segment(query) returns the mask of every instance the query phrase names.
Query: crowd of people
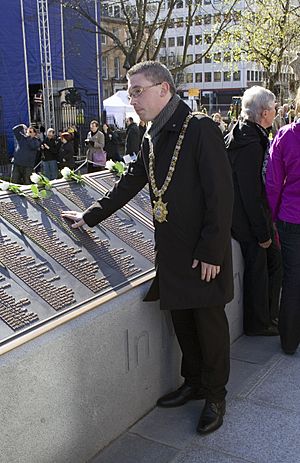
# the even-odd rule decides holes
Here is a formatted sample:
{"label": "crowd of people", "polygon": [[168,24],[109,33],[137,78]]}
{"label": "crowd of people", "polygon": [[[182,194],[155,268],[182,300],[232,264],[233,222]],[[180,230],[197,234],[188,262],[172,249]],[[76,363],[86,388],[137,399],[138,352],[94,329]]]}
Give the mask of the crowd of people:
{"label": "crowd of people", "polygon": [[[11,182],[19,184],[31,184],[30,177],[33,170],[39,169],[50,181],[59,178],[61,169],[65,167],[72,169],[76,168],[76,158],[79,142],[76,126],[72,126],[56,135],[53,128],[48,128],[47,133],[42,125],[39,130],[34,126],[28,127],[22,123],[13,128],[15,139],[15,148],[12,160],[12,169]],[[125,160],[126,164],[136,160],[146,128],[145,124],[142,120],[138,126],[131,116],[126,121],[126,132],[125,143],[121,139],[115,125],[104,123],[101,127],[98,121],[92,120],[90,124],[90,129],[85,140],[85,154],[88,173],[105,170],[106,161],[110,159],[116,162]]]}
{"label": "crowd of people", "polygon": [[[222,425],[226,409],[226,386],[229,375],[229,329],[224,307],[233,297],[233,279],[231,241],[232,236],[239,242],[244,260],[244,333],[249,336],[279,336],[283,353],[290,355],[295,353],[300,342],[300,173],[299,160],[300,122],[296,118],[300,110],[300,88],[293,108],[282,107],[277,109],[275,95],[267,89],[257,86],[249,88],[242,97],[241,114],[237,121],[232,115],[227,128],[219,112],[210,117],[203,113],[192,114],[189,108],[176,93],[172,75],[162,63],[149,61],[135,65],[127,73],[129,99],[143,123],[139,127],[132,118],[128,118],[124,153],[134,160],[114,188],[84,212],[66,211],[61,215],[72,221],[72,227],[95,226],[124,205],[148,183],[153,211],[156,248],[156,275],[144,301],[160,300],[160,308],[170,312],[176,334],[182,353],[181,375],[185,379],[180,388],[160,398],[156,404],[161,407],[178,407],[193,399],[205,399],[205,405],[200,415],[197,432],[204,435],[213,432]],[[92,121],[86,141],[89,170],[102,169],[108,154],[114,160],[120,160],[119,144],[114,127],[104,124],[101,130],[98,121]],[[18,126],[13,129],[19,145],[15,154],[13,177],[17,183],[28,179],[28,172],[32,170],[39,142],[34,129]],[[53,176],[55,156],[59,153],[59,162],[73,168],[70,133],[61,133],[59,147],[50,128],[43,143],[43,170]],[[27,164],[22,161],[20,154],[22,150],[28,160]]]}

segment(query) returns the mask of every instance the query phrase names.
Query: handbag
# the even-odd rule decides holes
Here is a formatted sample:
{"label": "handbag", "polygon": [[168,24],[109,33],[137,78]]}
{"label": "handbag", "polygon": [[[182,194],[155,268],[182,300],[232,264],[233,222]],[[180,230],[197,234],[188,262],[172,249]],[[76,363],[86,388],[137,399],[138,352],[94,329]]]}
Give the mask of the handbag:
{"label": "handbag", "polygon": [[92,155],[92,162],[95,167],[100,166],[105,166],[107,158],[107,152],[102,149],[98,149],[94,151]]}

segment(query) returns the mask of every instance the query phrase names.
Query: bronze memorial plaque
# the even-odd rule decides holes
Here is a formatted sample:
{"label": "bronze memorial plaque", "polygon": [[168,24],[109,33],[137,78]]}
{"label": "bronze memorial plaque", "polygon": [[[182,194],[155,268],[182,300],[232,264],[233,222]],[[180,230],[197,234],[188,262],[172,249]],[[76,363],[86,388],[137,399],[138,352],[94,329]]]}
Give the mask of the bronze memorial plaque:
{"label": "bronze memorial plaque", "polygon": [[[49,199],[32,199],[29,189],[24,196],[4,192],[0,193],[0,345],[43,325],[69,311],[74,311],[93,299],[111,292],[113,297],[118,289],[127,286],[142,276],[152,272],[154,267],[153,227],[143,219],[143,209],[135,205],[133,199],[129,204],[94,228],[71,229],[71,222],[61,217],[61,210],[84,210],[102,195],[86,175],[84,185],[62,181],[56,181]],[[137,213],[131,213],[135,207]]]}

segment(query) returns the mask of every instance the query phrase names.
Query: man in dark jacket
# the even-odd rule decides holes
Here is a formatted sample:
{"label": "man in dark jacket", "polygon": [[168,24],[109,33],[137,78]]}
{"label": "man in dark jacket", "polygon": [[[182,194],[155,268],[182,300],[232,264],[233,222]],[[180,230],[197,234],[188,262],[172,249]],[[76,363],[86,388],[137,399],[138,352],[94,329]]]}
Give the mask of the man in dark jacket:
{"label": "man in dark jacket", "polygon": [[125,141],[125,155],[130,154],[128,155],[133,156],[135,154],[137,155],[140,149],[140,143],[141,143],[139,127],[137,125],[134,121],[132,117],[129,117],[127,120],[126,138]]}
{"label": "man in dark jacket", "polygon": [[160,299],[161,310],[170,310],[178,340],[183,353],[181,373],[185,380],[179,389],[159,399],[158,405],[164,407],[176,407],[194,399],[206,399],[197,428],[198,433],[205,434],[213,431],[222,425],[225,408],[226,385],[229,373],[229,330],[223,306],[233,298],[233,285],[230,230],[233,201],[233,191],[230,169],[221,132],[210,118],[192,116],[188,107],[175,93],[174,81],[168,69],[160,63],[151,61],[137,64],[128,73],[129,94],[132,104],[142,120],[153,123],[145,135],[143,145],[136,162],[131,164],[128,172],[107,195],[82,214],[74,211],[67,211],[62,215],[75,221],[74,228],[84,225],[94,226],[124,205],[149,182],[153,208],[157,261],[157,274],[145,299],[147,301]]}
{"label": "man in dark jacket", "polygon": [[37,136],[37,131],[35,127],[31,127],[27,128],[24,124],[20,124],[13,128],[14,135],[17,141],[16,147],[14,153],[13,168],[11,180],[13,183],[22,184],[31,184],[30,175],[32,174],[37,156],[41,143]]}
{"label": "man in dark jacket", "polygon": [[279,299],[282,273],[281,266],[280,250],[274,239],[274,231],[270,213],[267,203],[263,178],[263,164],[268,154],[268,127],[271,127],[275,114],[275,95],[263,87],[254,86],[246,91],[242,100],[242,120],[238,122],[227,136],[225,140],[232,169],[235,195],[232,228],[232,235],[240,244],[245,263],[244,278],[244,330],[246,335],[279,335],[278,330],[275,325],[279,310]]}

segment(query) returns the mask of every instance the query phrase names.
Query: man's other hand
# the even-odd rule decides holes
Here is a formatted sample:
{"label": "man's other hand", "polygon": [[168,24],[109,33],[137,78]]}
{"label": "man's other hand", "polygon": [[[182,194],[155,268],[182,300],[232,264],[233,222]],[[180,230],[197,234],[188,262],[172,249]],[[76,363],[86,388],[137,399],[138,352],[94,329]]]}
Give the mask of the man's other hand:
{"label": "man's other hand", "polygon": [[70,220],[72,220],[75,222],[70,226],[73,228],[79,228],[86,224],[82,217],[84,215],[80,212],[74,211],[62,211],[61,216]]}
{"label": "man's other hand", "polygon": [[[220,266],[218,266],[210,264],[203,262],[201,262],[201,280],[208,282],[216,278],[216,277],[220,272]],[[192,268],[194,269],[198,266],[199,262],[199,260],[195,259],[193,261]]]}

